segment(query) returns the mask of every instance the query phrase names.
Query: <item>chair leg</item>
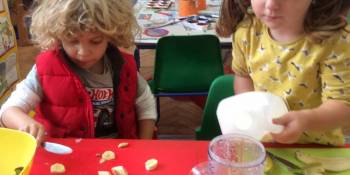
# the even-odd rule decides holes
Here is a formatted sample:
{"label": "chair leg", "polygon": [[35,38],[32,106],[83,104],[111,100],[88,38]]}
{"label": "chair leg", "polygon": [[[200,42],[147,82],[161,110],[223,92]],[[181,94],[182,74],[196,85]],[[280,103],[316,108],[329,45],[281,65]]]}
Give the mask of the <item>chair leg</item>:
{"label": "chair leg", "polygon": [[157,122],[155,123],[158,123],[160,118],[160,101],[159,97],[156,97],[156,103],[157,117]]}
{"label": "chair leg", "polygon": [[136,47],[134,51],[134,58],[136,62],[137,66],[137,70],[141,69],[140,68],[140,53],[138,48]]}

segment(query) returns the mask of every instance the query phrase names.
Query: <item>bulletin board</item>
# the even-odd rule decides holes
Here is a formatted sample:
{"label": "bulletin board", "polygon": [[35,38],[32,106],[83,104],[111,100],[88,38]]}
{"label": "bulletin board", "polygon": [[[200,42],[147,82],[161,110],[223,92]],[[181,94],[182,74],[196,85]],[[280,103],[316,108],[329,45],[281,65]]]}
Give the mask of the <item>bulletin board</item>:
{"label": "bulletin board", "polygon": [[19,79],[19,71],[17,61],[17,48],[16,37],[13,26],[10,19],[9,9],[8,7],[7,0],[0,0],[0,106],[7,97],[16,83]]}

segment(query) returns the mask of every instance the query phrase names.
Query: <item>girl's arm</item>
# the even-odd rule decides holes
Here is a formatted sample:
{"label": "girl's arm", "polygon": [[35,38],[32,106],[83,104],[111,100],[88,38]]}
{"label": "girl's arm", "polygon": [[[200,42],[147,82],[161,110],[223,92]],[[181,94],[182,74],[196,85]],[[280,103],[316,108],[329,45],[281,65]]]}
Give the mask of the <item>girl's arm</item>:
{"label": "girl's arm", "polygon": [[304,131],[311,131],[315,132],[322,131],[322,132],[340,127],[350,126],[350,106],[340,101],[334,100],[328,100],[318,107],[316,108],[290,112],[280,118],[275,119],[272,121],[276,124],[284,125],[285,129],[281,133],[272,135],[277,142],[286,143],[295,143]]}
{"label": "girl's arm", "polygon": [[235,75],[234,86],[234,90],[235,94],[237,94],[250,91],[254,91],[254,88],[253,83],[250,77],[241,76],[237,75]]}
{"label": "girl's arm", "polygon": [[138,86],[137,93],[136,106],[136,110],[138,118],[139,134],[139,138],[144,139],[152,139],[153,137],[154,132],[155,128],[155,122],[157,119],[156,105],[155,100],[150,88],[145,80],[144,80],[140,74],[138,74]]}
{"label": "girl's arm", "polygon": [[334,129],[338,127],[341,127],[350,126],[350,105],[346,104],[343,102],[335,100],[329,100],[325,102],[319,107],[311,110],[310,109],[310,113],[306,119],[308,124],[307,126],[307,130],[314,131],[321,131]]}

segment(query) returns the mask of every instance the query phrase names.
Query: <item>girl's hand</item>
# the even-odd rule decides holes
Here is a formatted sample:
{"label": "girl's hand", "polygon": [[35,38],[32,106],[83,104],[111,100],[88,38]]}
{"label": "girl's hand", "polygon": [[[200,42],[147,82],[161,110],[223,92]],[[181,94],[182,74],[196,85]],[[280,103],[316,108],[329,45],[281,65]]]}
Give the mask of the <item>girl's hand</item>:
{"label": "girl's hand", "polygon": [[289,112],[283,116],[282,117],[273,119],[273,123],[276,124],[285,126],[282,132],[277,134],[271,133],[272,136],[274,140],[280,143],[290,144],[293,143],[297,142],[302,133],[306,130],[307,124],[307,117],[305,111],[301,110],[303,111],[293,111]]}

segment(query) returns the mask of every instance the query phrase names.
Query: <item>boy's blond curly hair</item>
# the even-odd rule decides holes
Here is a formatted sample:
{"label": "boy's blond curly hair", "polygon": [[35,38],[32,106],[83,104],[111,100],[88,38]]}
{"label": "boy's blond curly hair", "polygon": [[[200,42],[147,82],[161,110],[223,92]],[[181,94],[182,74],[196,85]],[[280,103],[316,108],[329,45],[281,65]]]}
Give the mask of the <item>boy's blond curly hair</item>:
{"label": "boy's blond curly hair", "polygon": [[39,0],[32,14],[32,21],[30,31],[34,42],[35,42],[43,49],[52,49],[57,48],[60,44],[60,39],[64,37],[76,36],[79,32],[100,32],[108,37],[111,43],[117,47],[123,47],[127,48],[133,45],[135,34],[140,30],[133,12],[132,4],[130,0]]}

